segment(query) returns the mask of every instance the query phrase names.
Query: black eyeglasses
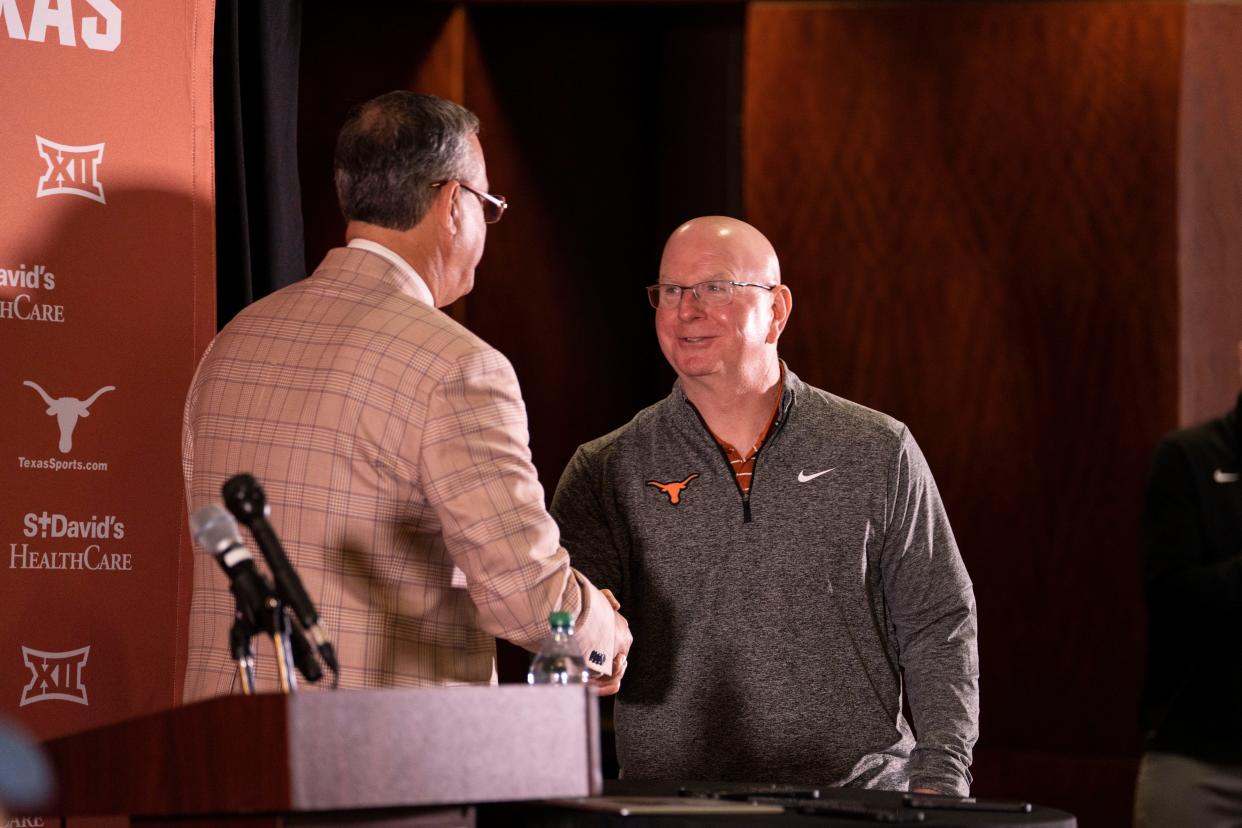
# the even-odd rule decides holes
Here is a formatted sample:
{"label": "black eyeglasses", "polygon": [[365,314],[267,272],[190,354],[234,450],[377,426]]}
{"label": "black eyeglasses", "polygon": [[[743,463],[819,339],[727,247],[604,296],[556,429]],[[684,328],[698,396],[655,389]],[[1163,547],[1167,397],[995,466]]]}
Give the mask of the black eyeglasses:
{"label": "black eyeglasses", "polygon": [[646,289],[651,307],[658,309],[674,309],[678,307],[685,292],[689,292],[700,302],[706,305],[726,305],[732,301],[735,287],[754,287],[770,291],[774,290],[775,286],[726,280],[707,280],[694,285],[684,286],[667,283],[661,283],[649,286]]}
{"label": "black eyeglasses", "polygon": [[[492,224],[499,222],[503,216],[508,206],[506,198],[477,190],[460,180],[456,180],[460,187],[478,198],[482,204],[485,223]],[[437,188],[451,182],[449,180],[432,182],[431,187]]]}

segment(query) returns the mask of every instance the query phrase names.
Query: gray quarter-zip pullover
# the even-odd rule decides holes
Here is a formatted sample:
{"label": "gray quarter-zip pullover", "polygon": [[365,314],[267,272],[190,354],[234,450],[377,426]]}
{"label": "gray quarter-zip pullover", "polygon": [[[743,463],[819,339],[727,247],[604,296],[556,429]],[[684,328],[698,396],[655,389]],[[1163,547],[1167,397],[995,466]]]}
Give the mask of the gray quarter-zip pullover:
{"label": "gray quarter-zip pullover", "polygon": [[[931,473],[909,430],[892,418],[804,384],[788,369],[778,416],[757,456],[749,494],[743,497],[724,454],[678,383],[668,398],[640,412],[626,426],[578,448],[560,482],[551,507],[574,565],[599,587],[614,590],[635,635],[616,709],[618,755],[626,779],[775,782],[899,789],[923,786],[958,795],[969,793],[971,750],[978,733],[978,668],[974,595]],[[908,693],[914,732],[902,712],[902,692]]]}

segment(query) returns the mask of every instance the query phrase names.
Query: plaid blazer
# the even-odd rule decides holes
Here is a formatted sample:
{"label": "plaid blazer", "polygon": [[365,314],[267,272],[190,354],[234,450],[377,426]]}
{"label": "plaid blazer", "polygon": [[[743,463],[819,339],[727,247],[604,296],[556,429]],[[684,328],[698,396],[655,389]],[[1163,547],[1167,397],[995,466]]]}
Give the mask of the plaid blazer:
{"label": "plaid blazer", "polygon": [[[252,472],[265,489],[271,508],[270,520],[319,611],[322,627],[337,648],[344,688],[399,687],[496,682],[494,635],[534,650],[546,634],[548,613],[559,608],[574,613],[580,645],[606,673],[614,658],[614,614],[605,598],[569,564],[530,458],[525,409],[514,372],[504,356],[438,310],[416,300],[407,276],[374,252],[339,247],[306,279],[245,308],[214,340],[198,367],[183,414],[183,467],[189,509],[219,501],[222,483],[237,472]],[[234,609],[225,574],[208,554],[197,554],[194,565],[185,701],[233,692],[236,670],[227,645]],[[258,688],[275,688],[275,663],[270,644],[256,641]]]}

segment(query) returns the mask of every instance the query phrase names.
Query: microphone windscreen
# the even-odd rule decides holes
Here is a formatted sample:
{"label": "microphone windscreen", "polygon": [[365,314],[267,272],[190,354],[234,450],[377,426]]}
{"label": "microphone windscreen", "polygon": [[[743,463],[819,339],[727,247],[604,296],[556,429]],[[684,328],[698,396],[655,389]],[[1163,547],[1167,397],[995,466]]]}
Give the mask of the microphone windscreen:
{"label": "microphone windscreen", "polygon": [[244,547],[238,524],[231,514],[218,504],[208,504],[197,509],[191,514],[189,522],[193,538],[204,550],[213,555],[218,555],[232,548]]}

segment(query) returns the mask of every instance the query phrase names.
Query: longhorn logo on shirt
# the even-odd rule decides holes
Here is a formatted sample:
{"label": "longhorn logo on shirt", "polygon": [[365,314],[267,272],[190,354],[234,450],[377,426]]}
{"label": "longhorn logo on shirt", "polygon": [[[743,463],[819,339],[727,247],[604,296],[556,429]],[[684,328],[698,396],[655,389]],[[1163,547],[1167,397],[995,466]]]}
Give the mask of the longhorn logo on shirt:
{"label": "longhorn logo on shirt", "polygon": [[668,496],[670,504],[675,505],[679,503],[682,491],[695,479],[700,475],[698,473],[694,473],[682,481],[675,481],[667,483],[662,483],[654,480],[648,481],[646,485],[652,486],[658,489]]}

